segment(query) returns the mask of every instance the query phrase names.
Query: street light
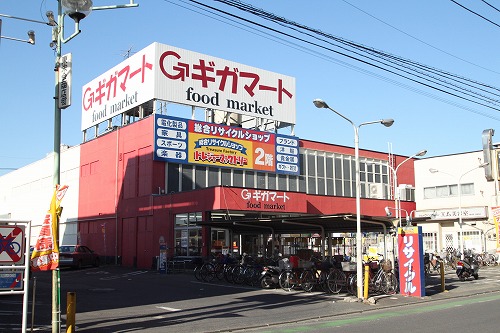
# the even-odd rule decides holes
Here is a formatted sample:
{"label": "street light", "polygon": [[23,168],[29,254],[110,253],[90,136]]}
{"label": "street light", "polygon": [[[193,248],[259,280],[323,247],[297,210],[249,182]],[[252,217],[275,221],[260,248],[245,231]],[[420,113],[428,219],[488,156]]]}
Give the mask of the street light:
{"label": "street light", "polygon": [[424,156],[427,152],[427,150],[420,150],[420,151],[412,155],[404,160],[396,166],[396,168],[393,167],[389,164],[384,164],[372,161],[366,163],[369,164],[375,164],[387,166],[391,171],[393,176],[392,177],[393,181],[394,195],[396,218],[399,218],[399,225],[401,225],[401,217],[399,213],[400,209],[400,198],[399,191],[397,191],[398,184],[397,177],[397,172],[400,166],[409,160],[413,158],[418,156],[419,157]]}
{"label": "street light", "polygon": [[[463,176],[477,169],[482,168],[483,168],[489,165],[488,161],[487,163],[482,163],[479,165],[467,171],[458,177],[458,188],[459,208],[458,206],[459,212],[459,216],[460,238],[460,246],[461,258],[463,261],[464,257],[464,245],[463,236],[462,203],[462,197],[461,184]],[[437,173],[439,172],[450,176],[456,178],[456,176],[452,174],[439,170],[430,167],[429,172],[433,173]]]}
{"label": "street light", "polygon": [[[415,213],[416,211],[417,210],[412,210],[409,214],[407,210],[400,208],[389,207],[385,207],[385,211],[387,216],[389,217],[392,216],[391,210],[393,210],[397,212],[402,211],[404,211],[406,215],[406,227],[411,227],[412,225],[412,220],[411,215]],[[403,227],[402,226],[401,223],[401,219],[400,218],[399,224],[399,228]]]}
{"label": "street light", "polygon": [[[54,71],[55,75],[54,120],[54,159],[53,186],[60,184],[60,156],[61,134],[61,109],[70,106],[69,102],[61,106],[60,101],[60,88],[59,90],[61,64],[62,44],[68,42],[75,37],[82,31],[79,28],[80,21],[90,14],[92,10],[112,9],[137,7],[139,4],[134,4],[134,0],[130,0],[130,4],[93,7],[93,0],[58,0],[57,22],[52,11],[45,12],[49,23],[46,23],[53,27],[52,34],[52,41],[49,46],[55,49],[56,54]],[[60,310],[59,293],[60,287],[59,270],[55,269],[52,275],[52,333],[60,333]],[[74,31],[68,38],[64,38],[64,20],[66,15],[75,21]],[[57,220],[55,224],[54,233],[55,243],[59,245],[59,221]]]}
{"label": "street light", "polygon": [[316,99],[312,101],[316,107],[329,109],[347,121],[352,125],[354,132],[355,158],[355,169],[356,203],[356,252],[357,286],[357,294],[358,298],[363,299],[363,283],[362,250],[361,221],[360,215],[361,213],[360,202],[360,178],[359,155],[359,127],[370,124],[380,123],[389,128],[394,123],[394,119],[385,119],[374,121],[361,123],[361,124],[357,126],[350,119],[328,106],[326,102],[320,99]]}

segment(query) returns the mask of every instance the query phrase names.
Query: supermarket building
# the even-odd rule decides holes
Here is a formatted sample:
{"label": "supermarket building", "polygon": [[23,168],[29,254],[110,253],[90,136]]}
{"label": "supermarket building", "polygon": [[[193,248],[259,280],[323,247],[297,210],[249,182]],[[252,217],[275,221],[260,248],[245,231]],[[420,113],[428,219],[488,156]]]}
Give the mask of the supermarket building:
{"label": "supermarket building", "polygon": [[[353,235],[356,231],[355,161],[353,148],[301,139],[293,135],[295,120],[295,79],[286,76],[157,43],[153,43],[87,84],[82,89],[82,130],[85,140],[80,146],[62,148],[61,182],[70,186],[63,203],[64,208],[61,223],[61,244],[79,243],[87,245],[106,258],[126,266],[151,268],[162,247],[170,258],[188,258],[218,253],[244,253],[269,256],[276,250],[284,254],[301,254],[305,256],[325,248],[328,255],[355,253]],[[414,160],[407,157],[360,149],[361,228],[365,239],[365,249],[383,246],[383,251],[392,252],[392,242],[380,242],[380,235],[394,233],[392,220],[385,216],[385,207],[394,205],[394,196],[399,187],[394,185],[392,169],[400,165],[397,176],[405,194],[400,209],[409,212],[416,210],[414,195]],[[0,216],[33,220],[32,244],[51,195],[51,157],[47,158],[0,177],[0,186],[7,189],[0,203]],[[29,200],[30,208],[22,205]]]}

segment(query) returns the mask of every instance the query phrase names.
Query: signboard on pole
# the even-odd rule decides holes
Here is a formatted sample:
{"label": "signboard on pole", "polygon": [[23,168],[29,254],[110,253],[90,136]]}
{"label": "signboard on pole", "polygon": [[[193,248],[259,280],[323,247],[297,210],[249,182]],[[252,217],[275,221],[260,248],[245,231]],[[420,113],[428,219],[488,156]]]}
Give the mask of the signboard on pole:
{"label": "signboard on pole", "polygon": [[0,226],[0,263],[15,264],[21,263],[24,258],[25,241],[24,230],[24,226]]}
{"label": "signboard on pole", "polygon": [[422,227],[418,226],[410,227],[398,228],[398,247],[399,269],[400,293],[404,295],[411,296],[421,297],[425,296],[425,278],[423,254],[423,242]]}
{"label": "signboard on pole", "polygon": [[72,76],[72,54],[68,53],[60,57],[58,72],[58,107],[61,109],[65,109],[71,105],[71,98]]}

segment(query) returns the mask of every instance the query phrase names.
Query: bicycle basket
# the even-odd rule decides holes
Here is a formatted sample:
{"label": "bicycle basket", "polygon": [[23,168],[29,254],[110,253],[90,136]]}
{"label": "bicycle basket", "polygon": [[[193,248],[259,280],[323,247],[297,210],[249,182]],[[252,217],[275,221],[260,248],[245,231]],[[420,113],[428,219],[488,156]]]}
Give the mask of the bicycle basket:
{"label": "bicycle basket", "polygon": [[390,272],[392,269],[392,262],[389,260],[387,260],[382,263],[382,269],[386,272]]}

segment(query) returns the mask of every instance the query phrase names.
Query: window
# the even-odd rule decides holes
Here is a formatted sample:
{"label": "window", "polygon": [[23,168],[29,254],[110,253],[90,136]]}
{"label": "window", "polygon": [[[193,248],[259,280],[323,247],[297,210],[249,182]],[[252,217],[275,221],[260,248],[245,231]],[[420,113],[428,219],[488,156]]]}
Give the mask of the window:
{"label": "window", "polygon": [[[221,186],[228,186],[297,192],[304,192],[309,194],[354,197],[356,192],[355,183],[356,168],[354,156],[307,149],[301,149],[299,157],[300,175],[275,174],[259,171],[225,168],[214,166],[182,165],[169,163],[167,169],[168,193],[208,187]],[[379,184],[384,188],[376,198],[383,199],[388,197],[389,179],[389,169],[385,160],[362,158],[360,164],[361,198],[370,196],[370,189],[372,184]],[[472,184],[464,184],[463,189],[464,193],[473,193]],[[444,187],[441,191],[454,191],[449,187]]]}
{"label": "window", "polygon": [[[424,199],[442,198],[449,197],[455,197],[459,196],[458,189],[458,184],[452,184],[450,185],[444,185],[429,187],[424,188]],[[474,183],[467,183],[465,184],[461,184],[461,195],[474,195]]]}
{"label": "window", "polygon": [[175,243],[174,256],[200,256],[202,252],[202,246],[201,227],[197,225],[197,222],[202,220],[202,212],[197,212],[193,213],[188,213],[176,214],[175,219]]}

